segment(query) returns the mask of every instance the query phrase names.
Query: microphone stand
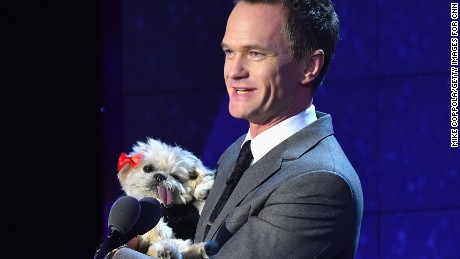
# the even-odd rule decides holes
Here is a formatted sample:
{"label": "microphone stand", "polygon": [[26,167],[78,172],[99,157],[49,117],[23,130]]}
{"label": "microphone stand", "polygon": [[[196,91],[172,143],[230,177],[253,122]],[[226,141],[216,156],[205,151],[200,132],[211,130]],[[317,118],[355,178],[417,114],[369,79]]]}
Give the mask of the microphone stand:
{"label": "microphone stand", "polygon": [[96,252],[94,259],[102,259],[111,251],[119,246],[123,244],[121,232],[112,230],[107,238],[106,238],[101,246]]}

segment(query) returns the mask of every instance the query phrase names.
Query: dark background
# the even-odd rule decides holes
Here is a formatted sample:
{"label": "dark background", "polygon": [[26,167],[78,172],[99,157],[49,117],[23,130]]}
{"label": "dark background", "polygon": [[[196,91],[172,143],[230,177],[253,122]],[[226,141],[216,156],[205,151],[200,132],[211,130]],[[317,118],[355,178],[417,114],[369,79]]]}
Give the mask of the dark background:
{"label": "dark background", "polygon": [[[120,152],[129,152],[134,143],[152,137],[190,150],[212,168],[226,147],[247,130],[246,122],[232,119],[228,114],[226,93],[223,81],[223,57],[220,47],[226,20],[232,6],[231,1],[159,1],[139,0],[74,1],[0,4],[2,36],[1,59],[3,79],[1,85],[3,187],[1,193],[1,258],[90,258],[107,233],[107,216],[111,205],[121,193],[116,177],[116,163]],[[313,102],[318,110],[332,114],[336,136],[361,178],[365,200],[365,208],[357,258],[460,258],[458,247],[460,239],[460,180],[459,149],[450,148],[450,63],[450,2],[430,0],[412,1],[358,1],[335,1],[342,26],[341,38],[328,75]]]}
{"label": "dark background", "polygon": [[106,220],[102,219],[103,207],[103,118],[100,112],[103,96],[103,50],[102,1],[62,1],[2,2],[0,8],[2,78],[1,83],[1,144],[2,158],[1,203],[0,258],[92,258],[98,245],[103,239],[102,233]]}

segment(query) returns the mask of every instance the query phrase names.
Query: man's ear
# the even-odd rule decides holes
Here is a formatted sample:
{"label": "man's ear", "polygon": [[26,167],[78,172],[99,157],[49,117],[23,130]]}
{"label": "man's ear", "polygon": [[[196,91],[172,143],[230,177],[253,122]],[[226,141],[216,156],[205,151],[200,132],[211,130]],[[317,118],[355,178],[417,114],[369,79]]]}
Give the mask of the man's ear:
{"label": "man's ear", "polygon": [[318,49],[309,54],[306,59],[306,66],[304,71],[303,76],[300,81],[301,85],[306,85],[312,82],[318,75],[319,74],[324,63],[324,51],[320,49]]}

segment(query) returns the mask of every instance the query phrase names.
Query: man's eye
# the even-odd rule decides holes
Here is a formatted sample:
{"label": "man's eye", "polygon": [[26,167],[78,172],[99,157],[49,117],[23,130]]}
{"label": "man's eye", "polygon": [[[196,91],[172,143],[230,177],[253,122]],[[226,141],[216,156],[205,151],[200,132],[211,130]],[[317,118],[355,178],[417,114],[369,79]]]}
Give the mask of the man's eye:
{"label": "man's eye", "polygon": [[223,51],[226,57],[227,56],[232,56],[234,52],[232,50],[228,49],[224,49]]}
{"label": "man's eye", "polygon": [[249,56],[253,57],[254,58],[260,58],[264,56],[264,54],[259,52],[254,51],[250,51],[252,52],[249,52]]}

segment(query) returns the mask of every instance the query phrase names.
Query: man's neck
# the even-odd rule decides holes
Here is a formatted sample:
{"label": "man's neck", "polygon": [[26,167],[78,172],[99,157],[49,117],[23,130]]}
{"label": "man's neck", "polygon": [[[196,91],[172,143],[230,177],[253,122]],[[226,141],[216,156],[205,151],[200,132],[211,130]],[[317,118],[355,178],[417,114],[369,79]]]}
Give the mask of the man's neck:
{"label": "man's neck", "polygon": [[282,115],[275,116],[268,120],[261,123],[260,123],[249,121],[249,131],[252,138],[254,138],[261,133],[267,130],[283,121],[292,117],[304,111],[312,105],[313,100],[311,99],[310,101],[305,103],[305,105],[299,106],[286,113]]}

